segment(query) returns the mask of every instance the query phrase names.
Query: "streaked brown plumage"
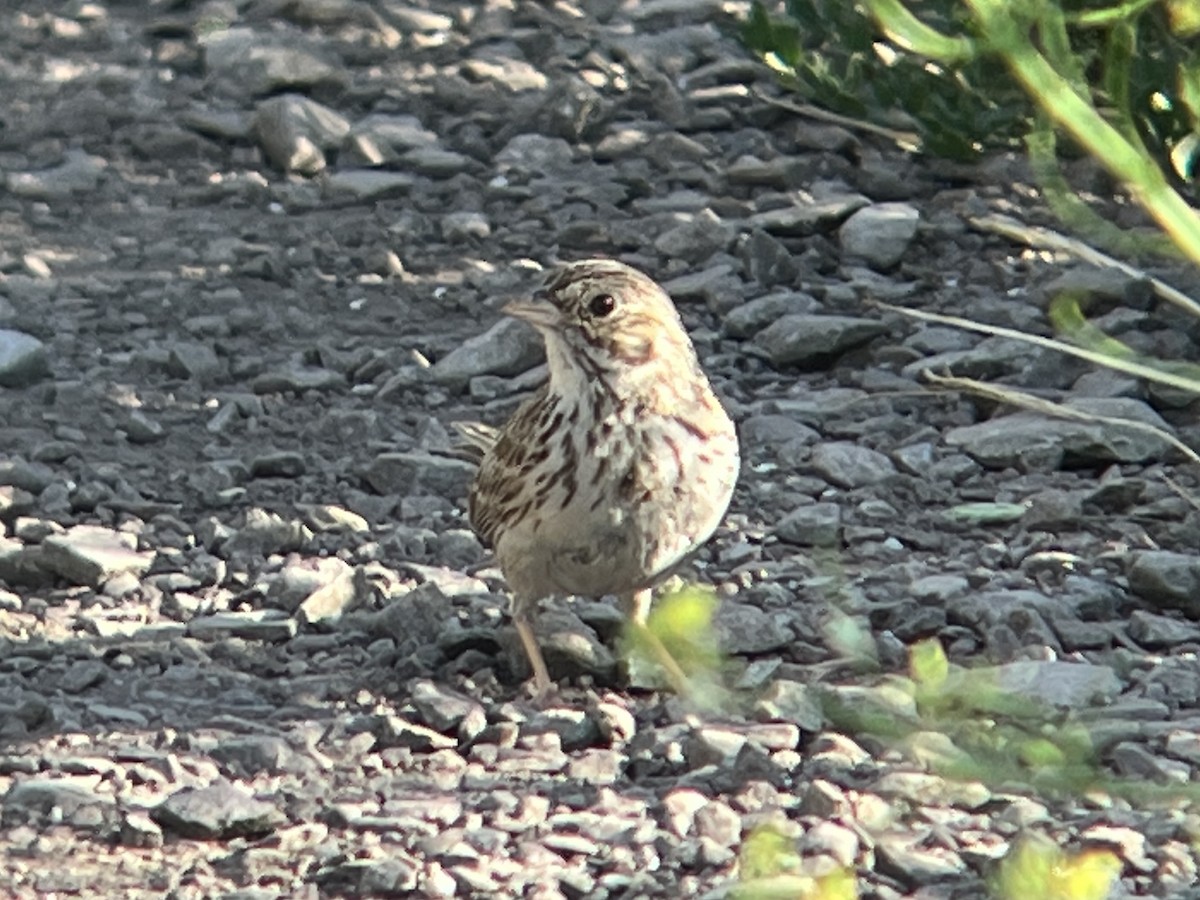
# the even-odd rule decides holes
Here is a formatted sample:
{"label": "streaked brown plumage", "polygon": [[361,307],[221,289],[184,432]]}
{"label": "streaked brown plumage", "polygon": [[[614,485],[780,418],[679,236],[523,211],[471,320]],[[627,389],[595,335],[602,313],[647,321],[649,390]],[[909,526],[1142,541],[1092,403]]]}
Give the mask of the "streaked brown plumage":
{"label": "streaked brown plumage", "polygon": [[533,668],[537,693],[544,694],[551,682],[528,620],[540,599],[555,595],[619,595],[634,622],[645,623],[653,585],[712,534],[727,508],[739,470],[738,446],[733,424],[714,395],[671,299],[652,279],[619,262],[600,259],[569,264],[554,272],[532,299],[512,302],[503,311],[531,323],[546,341],[549,381],[497,432],[471,425],[459,430],[483,455],[469,498],[469,521],[492,548],[513,594],[513,618]]}

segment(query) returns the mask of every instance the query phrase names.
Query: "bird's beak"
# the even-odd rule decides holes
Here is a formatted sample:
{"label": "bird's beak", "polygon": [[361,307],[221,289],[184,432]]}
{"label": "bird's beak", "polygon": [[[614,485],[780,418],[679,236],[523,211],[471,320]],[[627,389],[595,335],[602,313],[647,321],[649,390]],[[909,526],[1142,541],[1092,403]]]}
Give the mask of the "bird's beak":
{"label": "bird's beak", "polygon": [[562,314],[558,308],[550,302],[544,291],[538,291],[530,299],[514,300],[505,305],[501,311],[505,314],[525,321],[539,329],[552,330],[560,330],[563,319]]}

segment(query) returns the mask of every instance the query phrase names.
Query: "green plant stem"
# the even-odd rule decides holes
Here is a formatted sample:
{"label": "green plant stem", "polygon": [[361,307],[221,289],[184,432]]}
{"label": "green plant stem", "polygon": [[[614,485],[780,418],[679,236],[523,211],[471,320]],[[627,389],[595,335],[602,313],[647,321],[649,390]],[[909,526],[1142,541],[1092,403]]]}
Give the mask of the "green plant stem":
{"label": "green plant stem", "polygon": [[919,19],[899,0],[866,0],[867,7],[888,38],[903,48],[948,65],[963,62],[976,56],[975,42],[967,37],[950,37],[927,25]]}
{"label": "green plant stem", "polygon": [[1156,4],[1160,0],[1129,0],[1117,6],[1096,10],[1090,10],[1067,16],[1071,24],[1083,27],[1104,27],[1117,22],[1133,20],[1144,10]]}
{"label": "green plant stem", "polygon": [[992,47],[1004,57],[1015,77],[1053,120],[1068,132],[1132,190],[1140,203],[1191,259],[1200,266],[1200,217],[1171,187],[1154,161],[1139,152],[1113,127],[1106,122],[1088,99],[1081,97],[1035,48],[1011,15],[1011,4],[1003,0],[965,0],[975,14],[982,34],[987,35]]}

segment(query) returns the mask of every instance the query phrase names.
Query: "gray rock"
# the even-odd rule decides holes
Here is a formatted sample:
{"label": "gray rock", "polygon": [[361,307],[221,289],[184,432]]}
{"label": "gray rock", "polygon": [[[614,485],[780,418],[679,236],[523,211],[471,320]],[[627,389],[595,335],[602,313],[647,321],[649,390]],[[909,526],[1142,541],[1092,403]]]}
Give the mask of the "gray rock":
{"label": "gray rock", "polygon": [[181,124],[203,135],[229,141],[250,142],[253,138],[253,114],[242,110],[221,110],[202,108],[182,111],[178,119]]}
{"label": "gray rock", "polygon": [[402,172],[380,171],[369,169],[350,169],[336,171],[327,178],[325,188],[332,196],[343,195],[362,200],[401,196],[409,193],[416,180],[413,176]]}
{"label": "gray rock", "polygon": [[[478,165],[471,158],[463,154],[435,147],[426,147],[411,150],[404,154],[400,162],[405,169],[430,178],[447,179],[464,172]],[[481,226],[487,227],[485,237],[491,234],[490,225],[482,214],[473,214],[473,218],[469,220],[470,232],[478,237]],[[448,239],[452,239],[448,233]]]}
{"label": "gray rock", "polygon": [[1171,426],[1145,401],[1129,397],[1070,397],[1063,403],[1066,407],[1096,416],[1126,419],[1169,431]]}
{"label": "gray rock", "polygon": [[712,766],[731,766],[748,741],[746,736],[736,729],[713,724],[706,724],[698,727],[688,735],[687,739],[683,742],[682,751],[688,767],[694,770]]}
{"label": "gray rock", "polygon": [[851,409],[867,400],[870,395],[861,389],[852,388],[832,387],[827,389],[805,391],[802,395],[770,401],[764,408],[767,412],[781,414],[810,425],[818,426],[830,421],[835,421],[848,415]]}
{"label": "gray rock", "polygon": [[784,285],[789,286],[796,282],[800,272],[799,265],[785,245],[777,238],[764,231],[756,229],[752,231],[740,248],[740,253],[746,272],[750,278],[764,286]]}
{"label": "gray rock", "polygon": [[794,158],[779,156],[765,160],[751,154],[744,154],[728,164],[724,174],[731,184],[763,186],[785,189],[802,181],[804,177],[803,164]]}
{"label": "gray rock", "polygon": [[709,838],[721,847],[732,847],[741,842],[743,817],[724,802],[715,799],[706,804],[695,813],[695,830],[698,835]]}
{"label": "gray rock", "polygon": [[725,250],[732,238],[732,228],[709,209],[705,209],[688,220],[666,231],[655,240],[654,247],[660,253],[670,258],[683,260],[695,264],[705,262],[715,254]]}
{"label": "gray rock", "polygon": [[295,636],[297,629],[296,621],[279,610],[266,609],[218,613],[191,619],[186,627],[188,635],[199,640],[216,641],[231,637],[268,642],[288,641]]}
{"label": "gray rock", "polygon": [[434,881],[441,881],[430,876],[439,873],[450,879],[450,875],[439,868],[435,872],[423,872],[421,864],[396,850],[385,858],[371,859],[354,859],[344,862],[335,860],[315,873],[314,880],[320,888],[331,896],[348,896],[371,897],[402,896],[415,893],[419,889],[432,898],[454,896],[459,885],[451,878],[448,892],[437,893],[432,890]]}
{"label": "gray rock", "polygon": [[[303,549],[313,538],[312,532],[298,520],[285,519],[279,514],[254,507],[246,511],[243,524],[224,541],[223,550],[229,554],[244,554],[265,555]],[[205,545],[211,548],[213,544],[206,541]]]}
{"label": "gray rock", "polygon": [[26,272],[34,278],[45,280],[49,280],[53,278],[53,272],[47,262],[42,257],[32,253],[27,253],[22,258],[22,262]]}
{"label": "gray rock", "polygon": [[898,879],[902,884],[913,885],[942,881],[963,875],[967,867],[959,854],[943,846],[926,846],[920,837],[907,833],[882,834],[875,842],[876,868],[880,874]]}
{"label": "gray rock", "polygon": [[177,341],[169,345],[166,371],[174,377],[194,380],[201,383],[214,381],[224,374],[225,368],[212,346],[206,343]]}
{"label": "gray rock", "polygon": [[34,510],[34,496],[27,491],[11,485],[0,485],[0,521],[12,521],[21,516],[27,516]]}
{"label": "gray rock", "polygon": [[1062,604],[1037,591],[1021,589],[976,591],[948,598],[946,606],[948,620],[953,624],[971,627],[984,636],[990,646],[995,646],[1002,652],[1011,653],[1020,645],[1044,645],[1057,650],[1062,649],[1059,640],[1049,621],[1062,611]]}
{"label": "gray rock", "polygon": [[425,726],[396,715],[372,716],[369,722],[371,733],[376,737],[376,748],[405,747],[423,753],[451,749],[457,746],[457,740]]}
{"label": "gray rock", "polygon": [[364,478],[373,490],[384,495],[410,496],[428,494],[452,499],[464,496],[467,487],[475,473],[475,466],[467,461],[419,452],[390,452],[377,455],[364,474]]}
{"label": "gray rock", "polygon": [[819,853],[832,858],[839,867],[848,870],[855,865],[860,848],[859,834],[851,828],[831,821],[820,821],[806,831],[799,845],[801,850],[807,853]]}
{"label": "gray rock", "polygon": [[0,537],[0,580],[10,585],[47,586],[53,583],[53,574],[48,572],[41,564],[42,551],[40,546],[29,546],[21,541]]}
{"label": "gray rock", "polygon": [[909,347],[925,355],[934,355],[943,353],[967,351],[973,348],[978,342],[978,337],[962,329],[940,326],[924,325],[903,341],[903,346]]}
{"label": "gray rock", "polygon": [[840,507],[834,503],[816,503],[801,506],[796,508],[777,523],[775,533],[782,540],[801,546],[824,547],[833,547],[838,545],[840,539],[841,513]]}
{"label": "gray rock", "polygon": [[93,791],[88,785],[87,776],[76,779],[70,777],[56,778],[50,777],[24,779],[13,784],[3,796],[2,806],[6,814],[5,819],[11,821],[15,819],[14,813],[21,811],[32,817],[56,817],[73,824],[86,822],[87,811],[97,808],[108,810],[114,807],[114,797]]}
{"label": "gray rock", "polygon": [[439,383],[459,389],[465,388],[471,378],[486,374],[513,376],[529,370],[544,360],[544,346],[537,332],[526,323],[510,317],[504,317],[485,332],[468,339],[434,364],[429,371],[430,377]]}
{"label": "gray rock", "polygon": [[432,681],[421,679],[411,685],[409,699],[423,723],[443,733],[452,733],[468,718],[477,717],[484,712],[484,707],[477,701]]}
{"label": "gray rock", "polygon": [[294,611],[310,596],[315,592],[353,571],[351,566],[337,557],[314,558],[316,559],[289,560],[269,583],[266,596],[272,603],[285,610]]}
{"label": "gray rock", "polygon": [[417,7],[395,3],[388,3],[380,7],[381,13],[386,19],[406,33],[431,33],[447,31],[454,27],[456,21],[449,16]]}
{"label": "gray rock", "polygon": [[140,810],[128,812],[123,816],[120,826],[118,840],[122,846],[146,849],[162,848],[163,842],[163,834],[161,829],[153,820],[148,813]]}
{"label": "gray rock", "polygon": [[1184,784],[1190,783],[1192,779],[1190,766],[1175,760],[1165,759],[1153,753],[1142,744],[1129,741],[1124,741],[1113,747],[1109,753],[1114,768],[1120,776],[1131,778],[1145,779],[1153,783]]}
{"label": "gray rock", "polygon": [[407,593],[389,600],[377,611],[353,613],[345,619],[345,627],[358,629],[371,636],[395,639],[405,652],[412,652],[427,645],[436,644],[444,635],[448,644],[454,640],[462,629],[446,629],[447,611],[451,609],[451,602],[435,583],[423,583]]}
{"label": "gray rock", "polygon": [[366,518],[345,508],[328,504],[297,504],[297,509],[304,515],[306,524],[316,533],[363,533],[369,531],[370,526]]}
{"label": "gray rock", "polygon": [[1191,618],[1200,617],[1200,556],[1191,555],[1167,551],[1144,551],[1134,554],[1128,573],[1130,590],[1137,595],[1163,608],[1178,609]]}
{"label": "gray rock", "polygon": [[508,56],[497,54],[492,59],[485,59],[477,57],[466,59],[462,65],[464,74],[476,81],[490,81],[507,92],[543,91],[548,85],[547,77],[526,61]]}
{"label": "gray rock", "polygon": [[969,581],[964,576],[951,574],[936,574],[922,577],[916,580],[910,585],[909,592],[914,598],[923,603],[942,605],[951,598],[962,595],[969,590]]}
{"label": "gray rock", "polygon": [[11,388],[21,388],[35,383],[50,373],[45,344],[31,335],[22,332],[4,329],[0,329],[0,387]]}
{"label": "gray rock", "polygon": [[274,451],[255,457],[251,462],[249,467],[251,476],[255,478],[298,478],[304,474],[307,468],[304,456],[300,453],[292,451]]}
{"label": "gray rock", "polygon": [[983,679],[995,678],[995,686],[1002,690],[1026,696],[1035,701],[1066,708],[1077,708],[1110,700],[1120,694],[1124,685],[1114,669],[1109,666],[1061,661],[1022,660],[994,667],[987,667],[971,670],[971,676]]}
{"label": "gray rock", "polygon": [[720,604],[714,617],[713,624],[722,651],[731,654],[751,655],[773,651],[790,645],[797,639],[786,615],[766,612],[758,607],[743,603],[725,602]]}
{"label": "gray rock", "polygon": [[663,287],[675,301],[702,300],[710,303],[718,299],[724,301],[723,295],[732,293],[736,299],[737,293],[729,288],[738,282],[733,275],[732,267],[726,263],[720,263],[698,271],[679,276],[663,283]]}
{"label": "gray rock", "polygon": [[[532,717],[522,728],[522,734],[532,736],[552,733],[564,751],[573,753],[585,750],[594,746],[601,741],[601,733],[595,720],[583,710],[563,707],[551,707]],[[477,713],[483,714],[482,707]]]}
{"label": "gray rock", "polygon": [[441,230],[443,239],[450,243],[464,243],[476,240],[483,240],[491,236],[491,227],[487,217],[482,213],[471,211],[456,211],[445,214],[441,221]]}
{"label": "gray rock", "polygon": [[814,444],[820,440],[820,434],[816,430],[789,416],[776,414],[752,416],[742,421],[738,429],[744,455],[748,455],[756,449],[775,448],[790,442],[797,442],[807,445]]}
{"label": "gray rock", "polygon": [[824,708],[842,709],[858,713],[869,711],[901,721],[916,721],[917,709],[912,691],[899,684],[882,683],[875,685],[842,684],[830,685],[824,693]]}
{"label": "gray rock", "polygon": [[806,236],[831,230],[854,212],[868,205],[870,200],[861,194],[831,194],[822,198],[815,198],[808,202],[757,213],[748,219],[747,224],[750,228],[763,230],[772,234],[788,236]]}
{"label": "gray rock", "polygon": [[847,256],[863,259],[872,267],[881,270],[892,268],[903,256],[916,233],[919,216],[918,210],[908,204],[892,202],[872,205],[854,212],[843,224],[839,230],[839,239],[843,253]]}
{"label": "gray rock", "polygon": [[10,192],[19,197],[44,200],[65,198],[77,193],[89,193],[95,189],[108,163],[102,158],[90,155],[80,149],[68,149],[63,154],[64,160],[60,165],[47,170],[24,172],[11,172],[6,175],[5,184]]}
{"label": "gray rock", "polygon": [[233,838],[262,835],[272,831],[284,823],[285,818],[273,804],[260,800],[240,787],[221,779],[206,787],[197,788],[187,787],[175,792],[151,811],[152,818],[165,829],[187,838],[203,840],[228,840]]}
{"label": "gray rock", "polygon": [[[1052,419],[1030,412],[1019,412],[969,426],[953,429],[945,434],[946,444],[961,448],[984,466],[997,469],[1015,467],[1028,471],[1044,471],[1056,469],[1065,463],[1091,465],[1115,462],[1143,462],[1167,457],[1172,451],[1170,444],[1162,437],[1130,426],[1065,419]],[[1079,398],[1073,404],[1143,404],[1121,398]]]}
{"label": "gray rock", "polygon": [[1168,732],[1165,738],[1164,749],[1168,755],[1184,760],[1194,765],[1200,765],[1200,734],[1190,729],[1177,729]]}
{"label": "gray rock", "polygon": [[299,605],[298,618],[309,625],[339,618],[353,607],[359,599],[360,595],[354,569],[339,560],[340,566],[322,566],[326,575],[332,571],[332,577],[312,591]]}
{"label": "gray rock", "polygon": [[756,335],[752,344],[763,351],[772,364],[778,368],[793,366],[805,369],[813,369],[825,367],[838,356],[850,349],[864,344],[887,331],[887,327],[879,321],[852,317],[809,314],[786,315]]}
{"label": "gray rock", "polygon": [[1143,610],[1135,610],[1130,614],[1127,627],[1130,638],[1145,647],[1172,647],[1180,644],[1200,642],[1200,625],[1174,617],[1160,615]]}
{"label": "gray rock", "polygon": [[250,28],[237,27],[212,31],[201,39],[206,74],[231,94],[259,96],[326,85],[341,85],[346,77],[343,67],[326,56],[325,52],[292,43],[287,45]]}
{"label": "gray rock", "polygon": [[1071,386],[1071,394],[1077,397],[1102,398],[1113,398],[1117,397],[1136,398],[1142,394],[1142,384],[1139,379],[1111,369],[1099,369],[1083,373]]}
{"label": "gray rock", "polygon": [[[587,676],[603,684],[612,684],[618,671],[616,659],[594,630],[570,610],[549,608],[544,610],[534,625],[548,667],[555,678],[575,678]],[[528,671],[527,657],[514,632],[504,634],[506,657],[511,670],[523,673]]]}
{"label": "gray rock", "polygon": [[761,721],[780,721],[792,723],[806,731],[815,733],[820,730],[824,723],[824,717],[819,696],[807,685],[784,679],[777,679],[769,684],[755,701],[754,708],[755,718]]}
{"label": "gray rock", "polygon": [[671,789],[661,800],[661,808],[668,828],[678,837],[685,837],[691,834],[696,815],[709,801],[708,797],[693,788],[680,787]]}
{"label": "gray rock", "polygon": [[350,123],[335,111],[307,97],[296,94],[285,94],[262,101],[257,107],[254,126],[259,143],[268,159],[285,172],[294,172],[311,176],[323,170],[326,164],[324,151],[338,146],[350,132]]}
{"label": "gray rock", "polygon": [[906,378],[919,379],[923,371],[928,370],[938,373],[948,371],[959,376],[989,380],[1027,368],[1033,352],[1028,345],[1013,339],[998,337],[990,337],[966,349],[952,349],[939,352],[906,365],[901,370],[901,374]]}
{"label": "gray rock", "polygon": [[102,682],[108,677],[109,669],[104,663],[97,660],[80,660],[72,663],[59,679],[58,685],[60,689],[69,694],[78,694]]}
{"label": "gray rock", "polygon": [[1083,505],[1082,492],[1051,488],[1034,494],[1027,499],[1027,507],[1020,520],[1025,527],[1054,531],[1079,522],[1083,515]]}
{"label": "gray rock", "polygon": [[847,442],[828,442],[819,444],[814,448],[810,462],[812,469],[821,477],[831,484],[848,489],[879,483],[896,474],[895,466],[887,456],[871,449]]}
{"label": "gray rock", "polygon": [[255,394],[292,393],[302,393],[309,390],[326,391],[344,388],[346,384],[345,378],[341,373],[321,367],[293,363],[285,369],[270,371],[256,377],[251,384],[251,388]]}
{"label": "gray rock", "polygon": [[130,411],[125,423],[125,431],[127,439],[134,444],[146,444],[153,443],[162,439],[166,436],[166,430],[160,423],[150,418],[144,411],[135,409]]}
{"label": "gray rock", "polygon": [[286,740],[280,737],[271,735],[254,735],[223,740],[209,751],[213,759],[225,767],[232,776],[239,778],[252,778],[261,774],[274,775],[302,771],[308,767],[305,760],[298,757]]}
{"label": "gray rock", "polygon": [[439,139],[435,133],[427,129],[419,119],[409,115],[372,114],[356,121],[345,139],[342,155],[339,159],[346,166],[362,165],[372,167],[396,162],[410,151],[435,148]]}
{"label": "gray rock", "polygon": [[508,169],[533,173],[548,174],[568,168],[574,160],[574,149],[565,139],[530,133],[515,135],[496,155],[494,160],[497,167],[502,170]]}
{"label": "gray rock", "polygon": [[115,575],[127,572],[142,574],[150,567],[154,557],[153,552],[138,552],[136,536],[98,526],[81,525],[70,528],[64,533],[48,537],[42,544],[40,563],[46,570],[74,584],[96,588]]}
{"label": "gray rock", "polygon": [[793,314],[807,314],[813,312],[819,305],[816,299],[807,294],[792,292],[780,292],[757,298],[742,304],[729,311],[722,321],[722,333],[731,337],[744,338],[751,337],[786,315]]}

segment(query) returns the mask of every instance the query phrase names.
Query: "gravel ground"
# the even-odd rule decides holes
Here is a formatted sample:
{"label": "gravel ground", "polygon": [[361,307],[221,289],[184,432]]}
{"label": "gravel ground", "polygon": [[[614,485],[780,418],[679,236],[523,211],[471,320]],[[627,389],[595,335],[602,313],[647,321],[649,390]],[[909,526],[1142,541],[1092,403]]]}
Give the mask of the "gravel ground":
{"label": "gravel ground", "polygon": [[[1196,360],[1200,326],[1156,301],[1146,281],[1028,249],[970,224],[989,212],[1050,224],[1020,163],[1002,156],[968,167],[905,154],[872,135],[794,115],[772,80],[731,37],[736,5],[686,0],[565,4],[286,0],[141,3],[10,3],[0,15],[0,824],[0,894],[6,897],[723,897],[734,891],[748,834],[781,834],[778,865],[805,876],[852,870],[864,897],[976,898],[1020,835],[1044,834],[1068,851],[1111,849],[1121,861],[1118,895],[1196,896],[1198,819],[1184,794],[1200,767],[1200,520],[1197,471],[1163,435],[1109,421],[1049,419],[928,387],[924,368],[1026,388],[1094,416],[1133,418],[1200,447],[1200,404],[1023,344],[915,322],[871,304],[875,300],[1044,332],[1046,302],[1065,287],[1091,289],[1089,314],[1136,349]],[[453,455],[447,422],[471,417],[498,423],[544,376],[534,335],[496,310],[555,260],[615,255],[666,282],[743,437],[745,469],[728,519],[687,577],[716,587],[726,697],[718,708],[695,709],[617,662],[618,616],[602,601],[556,602],[541,617],[548,659],[565,686],[547,707],[532,705],[499,574],[464,522],[469,465]],[[914,704],[905,648],[938,637],[953,663],[979,667],[1005,697],[1048,703],[1045,735],[1084,728],[1096,752],[1095,777],[1138,783],[1146,790],[1032,790],[1013,777],[950,779],[936,763],[954,749]],[[879,709],[914,733],[889,740],[860,713]],[[1072,173],[1097,198],[1112,189],[1082,162]],[[1137,213],[1114,200],[1100,204],[1118,224],[1140,226]],[[993,523],[949,514],[965,504],[990,504]],[[1196,273],[1159,273],[1195,294]],[[1004,715],[965,713],[980,731]]]}

